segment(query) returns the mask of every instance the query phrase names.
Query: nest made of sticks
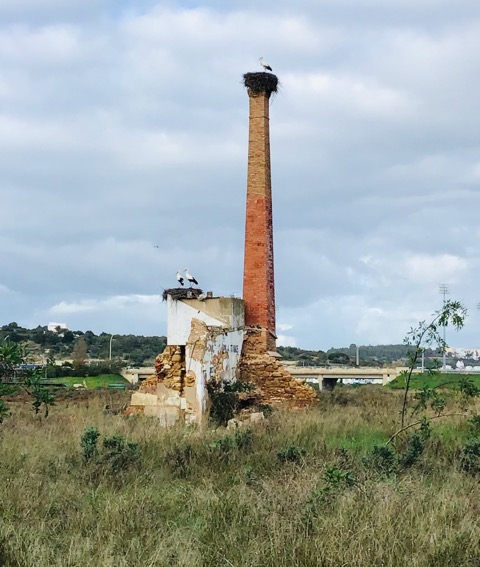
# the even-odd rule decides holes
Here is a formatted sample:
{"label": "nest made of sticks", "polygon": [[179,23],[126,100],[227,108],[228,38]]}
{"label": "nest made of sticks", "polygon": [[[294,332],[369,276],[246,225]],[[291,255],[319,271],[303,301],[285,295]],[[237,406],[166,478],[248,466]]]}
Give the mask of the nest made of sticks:
{"label": "nest made of sticks", "polygon": [[256,94],[264,92],[269,96],[273,93],[276,93],[278,89],[278,80],[277,76],[271,73],[263,72],[251,72],[243,75],[244,86]]}
{"label": "nest made of sticks", "polygon": [[174,300],[198,298],[203,292],[200,288],[186,288],[180,287],[182,288],[174,288],[164,289],[162,296],[163,301],[166,301],[168,296],[169,296]]}

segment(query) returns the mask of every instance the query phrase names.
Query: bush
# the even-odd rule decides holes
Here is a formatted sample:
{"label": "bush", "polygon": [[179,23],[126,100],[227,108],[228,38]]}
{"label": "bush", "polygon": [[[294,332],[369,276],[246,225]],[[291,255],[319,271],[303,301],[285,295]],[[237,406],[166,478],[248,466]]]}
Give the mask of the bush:
{"label": "bush", "polygon": [[395,472],[398,466],[397,454],[393,446],[389,445],[384,445],[380,446],[376,445],[372,448],[372,452],[363,459],[364,466],[368,470],[372,470],[380,474],[388,476]]}
{"label": "bush", "polygon": [[98,441],[100,434],[96,427],[90,426],[84,432],[81,439],[81,444],[84,461],[92,461],[99,465],[106,465],[110,472],[117,473],[127,468],[136,461],[139,455],[139,446],[137,442],[130,442],[118,435],[114,435],[104,438],[103,443],[103,451],[100,453],[98,449]]}
{"label": "bush", "polygon": [[139,455],[139,444],[136,442],[127,441],[122,437],[118,435],[112,435],[112,436],[104,438],[103,443],[104,451],[102,455],[102,461],[108,464],[112,473],[117,473],[127,468],[137,460]]}
{"label": "bush", "polygon": [[167,466],[175,477],[186,478],[191,468],[194,457],[194,449],[190,443],[186,443],[174,447],[170,450],[166,452],[165,459]]}
{"label": "bush", "polygon": [[233,435],[226,435],[214,441],[210,446],[213,449],[222,453],[228,453],[240,450],[244,452],[248,452],[251,450],[253,443],[253,430],[246,428],[236,430]]}
{"label": "bush", "polygon": [[94,426],[89,426],[84,432],[81,438],[81,444],[83,455],[84,460],[87,461],[91,460],[98,455],[98,451],[97,444],[100,434]]}
{"label": "bush", "polygon": [[472,439],[467,441],[461,453],[460,460],[460,468],[464,471],[470,474],[474,475],[478,475],[480,472],[480,439]]}
{"label": "bush", "polygon": [[304,464],[304,457],[306,453],[306,450],[298,447],[294,445],[290,445],[285,448],[277,452],[277,459],[284,463],[287,462],[291,462],[297,464]]}
{"label": "bush", "polygon": [[210,420],[218,425],[225,426],[229,420],[233,418],[238,411],[240,399],[239,398],[240,393],[248,392],[253,390],[254,386],[246,382],[237,381],[233,382],[222,382],[221,384],[209,383],[207,386],[207,390],[210,397],[211,404],[210,413]]}
{"label": "bush", "polygon": [[408,441],[407,449],[404,454],[400,456],[399,461],[400,465],[404,468],[408,468],[414,465],[418,460],[422,454],[425,448],[425,444],[431,433],[429,421],[424,417],[418,430],[414,432]]}

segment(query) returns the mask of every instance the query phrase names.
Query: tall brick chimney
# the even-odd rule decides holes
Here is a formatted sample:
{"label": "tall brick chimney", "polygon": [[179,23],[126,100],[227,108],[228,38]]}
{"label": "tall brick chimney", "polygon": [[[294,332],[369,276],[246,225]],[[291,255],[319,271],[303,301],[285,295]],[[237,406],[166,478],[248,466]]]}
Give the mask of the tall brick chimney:
{"label": "tall brick chimney", "polygon": [[261,329],[257,337],[257,349],[265,351],[275,351],[276,347],[273,235],[269,125],[269,102],[271,94],[277,90],[278,80],[272,73],[261,72],[244,74],[244,83],[248,91],[250,105],[249,122],[249,137],[246,218],[244,264],[243,295],[245,307],[245,325]]}

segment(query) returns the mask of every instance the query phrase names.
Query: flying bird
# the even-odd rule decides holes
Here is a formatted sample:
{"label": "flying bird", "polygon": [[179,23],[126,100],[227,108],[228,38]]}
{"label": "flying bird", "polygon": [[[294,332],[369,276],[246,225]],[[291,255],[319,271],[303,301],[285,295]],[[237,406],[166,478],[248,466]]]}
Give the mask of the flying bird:
{"label": "flying bird", "polygon": [[154,245],[154,248],[159,248],[159,245]]}
{"label": "flying bird", "polygon": [[192,285],[193,284],[198,285],[198,281],[188,272],[188,268],[186,269],[185,270],[185,276],[188,281],[189,281],[190,285],[191,287]]}
{"label": "flying bird", "polygon": [[259,60],[260,64],[263,68],[263,69],[267,71],[267,70],[272,72],[272,69],[270,65],[264,61],[263,57],[262,56]]}
{"label": "flying bird", "polygon": [[177,279],[181,286],[184,286],[184,279],[181,274],[179,270],[178,270],[176,274]]}

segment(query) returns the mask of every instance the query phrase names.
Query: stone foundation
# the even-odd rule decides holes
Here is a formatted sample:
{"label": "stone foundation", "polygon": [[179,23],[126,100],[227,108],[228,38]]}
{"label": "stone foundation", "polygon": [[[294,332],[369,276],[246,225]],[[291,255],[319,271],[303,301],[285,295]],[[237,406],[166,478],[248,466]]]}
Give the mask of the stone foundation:
{"label": "stone foundation", "polygon": [[276,358],[262,349],[263,341],[259,339],[264,330],[256,327],[250,327],[246,331],[239,368],[240,380],[254,384],[256,389],[253,395],[257,404],[281,405],[293,408],[303,408],[312,405],[318,399],[315,390],[306,384],[294,378],[290,374]]}
{"label": "stone foundation", "polygon": [[155,362],[155,374],[143,381],[139,388],[138,392],[133,393],[130,407],[132,413],[141,413],[146,416],[158,417],[161,425],[170,426],[181,420],[188,422],[194,421],[194,407],[184,396],[187,382],[185,367],[185,349],[179,346],[167,346],[162,354],[157,355]]}

